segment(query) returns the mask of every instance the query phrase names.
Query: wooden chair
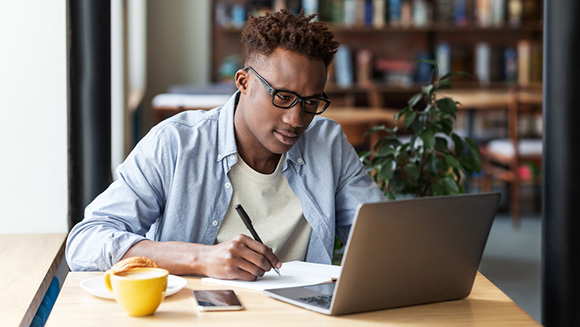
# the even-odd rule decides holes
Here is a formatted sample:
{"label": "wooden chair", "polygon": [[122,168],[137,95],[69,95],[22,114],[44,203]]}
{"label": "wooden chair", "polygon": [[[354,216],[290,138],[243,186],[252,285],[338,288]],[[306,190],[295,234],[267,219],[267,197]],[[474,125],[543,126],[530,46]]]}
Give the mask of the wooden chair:
{"label": "wooden chair", "polygon": [[[542,158],[542,141],[540,137],[530,138],[523,135],[521,128],[525,118],[537,118],[541,114],[542,100],[541,90],[527,90],[511,89],[510,98],[507,110],[507,126],[508,138],[491,140],[481,151],[483,174],[481,183],[482,191],[487,192],[491,190],[492,180],[498,180],[507,182],[509,186],[509,205],[513,226],[519,226],[521,210],[520,199],[520,189],[524,181],[531,181],[536,185],[540,183],[540,178],[535,173],[527,174],[522,174],[522,168],[531,163],[540,170]],[[539,203],[538,198],[535,203]]]}

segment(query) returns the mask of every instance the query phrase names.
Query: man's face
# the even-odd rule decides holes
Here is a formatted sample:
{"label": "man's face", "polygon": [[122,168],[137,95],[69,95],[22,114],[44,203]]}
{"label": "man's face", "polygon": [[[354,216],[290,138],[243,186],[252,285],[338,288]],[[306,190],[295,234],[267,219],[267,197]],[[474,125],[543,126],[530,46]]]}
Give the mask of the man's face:
{"label": "man's face", "polygon": [[[261,157],[286,152],[297,142],[313,119],[314,115],[302,112],[302,102],[288,109],[282,109],[275,106],[272,102],[272,98],[256,74],[249,70],[240,70],[236,76],[236,84],[242,93],[235,118],[235,129],[238,143],[242,142],[241,148],[252,149],[251,154]],[[282,91],[291,91],[302,97],[321,96],[326,82],[326,67],[322,61],[308,59],[304,56],[288,50],[278,48],[268,57],[258,60],[251,64],[252,68],[274,89]]]}

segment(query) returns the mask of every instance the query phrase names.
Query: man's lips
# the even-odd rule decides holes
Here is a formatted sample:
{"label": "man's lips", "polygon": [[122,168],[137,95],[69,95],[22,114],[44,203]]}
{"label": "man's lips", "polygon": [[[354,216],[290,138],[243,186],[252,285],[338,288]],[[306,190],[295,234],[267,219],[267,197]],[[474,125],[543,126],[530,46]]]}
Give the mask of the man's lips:
{"label": "man's lips", "polygon": [[290,145],[294,144],[299,138],[300,136],[301,135],[296,133],[288,131],[274,130],[274,134],[278,140],[282,143],[289,145]]}

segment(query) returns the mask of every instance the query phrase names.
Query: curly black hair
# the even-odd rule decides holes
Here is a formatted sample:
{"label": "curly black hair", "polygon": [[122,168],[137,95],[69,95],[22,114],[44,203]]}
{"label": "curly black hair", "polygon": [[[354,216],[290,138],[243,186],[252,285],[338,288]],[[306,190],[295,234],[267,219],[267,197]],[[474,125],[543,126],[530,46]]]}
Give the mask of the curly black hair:
{"label": "curly black hair", "polygon": [[333,40],[333,34],[323,23],[316,21],[311,21],[316,15],[305,16],[303,9],[297,16],[285,9],[283,9],[275,13],[267,13],[263,16],[259,17],[254,17],[250,16],[246,25],[242,33],[242,41],[245,45],[246,60],[253,60],[256,54],[268,56],[278,47],[296,52],[305,56],[310,59],[321,60],[328,67],[339,45],[337,41]]}

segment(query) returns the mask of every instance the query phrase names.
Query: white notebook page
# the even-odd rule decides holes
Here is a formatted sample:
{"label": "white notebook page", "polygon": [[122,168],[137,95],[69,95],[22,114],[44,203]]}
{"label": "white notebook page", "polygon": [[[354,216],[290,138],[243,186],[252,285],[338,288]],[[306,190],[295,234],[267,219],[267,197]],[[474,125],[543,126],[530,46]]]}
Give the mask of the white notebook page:
{"label": "white notebook page", "polygon": [[260,290],[293,287],[318,284],[331,282],[337,279],[340,274],[340,266],[336,266],[319,264],[315,264],[298,261],[283,263],[280,270],[281,276],[278,276],[274,270],[266,272],[264,276],[252,282],[237,280],[225,280],[213,278],[202,278],[202,282],[249,289]]}

